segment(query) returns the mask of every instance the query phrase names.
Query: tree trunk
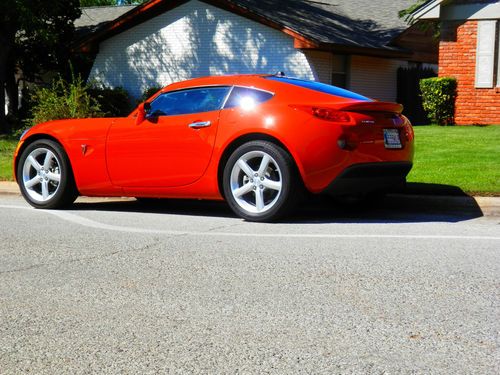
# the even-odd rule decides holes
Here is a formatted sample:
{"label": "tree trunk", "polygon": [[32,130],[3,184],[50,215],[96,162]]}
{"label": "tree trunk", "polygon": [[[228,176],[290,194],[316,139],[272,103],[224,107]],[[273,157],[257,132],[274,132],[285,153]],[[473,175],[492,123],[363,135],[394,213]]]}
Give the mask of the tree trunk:
{"label": "tree trunk", "polygon": [[16,71],[15,67],[12,63],[8,64],[6,82],[6,88],[7,96],[9,101],[8,112],[9,115],[17,117],[18,116],[19,98],[19,90],[16,78]]}
{"label": "tree trunk", "polygon": [[7,122],[5,110],[6,102],[6,97],[5,93],[9,68],[8,67],[9,56],[12,49],[12,44],[10,44],[7,36],[0,36],[0,43],[2,44],[2,48],[0,48],[0,134],[7,134],[10,130],[9,124]]}
{"label": "tree trunk", "polygon": [[0,134],[8,134],[10,131],[10,127],[7,121],[5,109],[6,103],[5,87],[4,83],[0,81]]}
{"label": "tree trunk", "polygon": [[0,81],[0,134],[4,134],[8,133],[9,127],[6,120],[5,108],[6,98],[5,94],[4,83]]}

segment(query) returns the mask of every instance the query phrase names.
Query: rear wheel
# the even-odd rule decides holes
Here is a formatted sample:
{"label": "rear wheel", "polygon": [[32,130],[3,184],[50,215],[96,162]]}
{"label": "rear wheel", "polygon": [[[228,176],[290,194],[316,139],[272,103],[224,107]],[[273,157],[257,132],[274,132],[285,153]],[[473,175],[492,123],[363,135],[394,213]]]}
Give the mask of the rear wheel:
{"label": "rear wheel", "polygon": [[242,145],[233,152],[225,166],[223,178],[224,195],[231,209],[239,216],[250,221],[272,221],[282,217],[293,209],[298,199],[298,194],[301,186],[293,160],[289,154],[280,147],[270,142],[264,141],[252,141]]}
{"label": "rear wheel", "polygon": [[19,160],[17,168],[17,177],[21,192],[28,203],[37,208],[51,209],[64,207],[74,202],[78,194],[68,158],[62,147],[56,142],[49,140],[37,140],[26,147]]}

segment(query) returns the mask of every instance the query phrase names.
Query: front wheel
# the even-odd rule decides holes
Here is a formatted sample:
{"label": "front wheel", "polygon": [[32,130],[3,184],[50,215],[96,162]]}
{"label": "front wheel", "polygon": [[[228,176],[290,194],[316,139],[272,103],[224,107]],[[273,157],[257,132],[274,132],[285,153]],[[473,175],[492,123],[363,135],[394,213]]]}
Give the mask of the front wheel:
{"label": "front wheel", "polygon": [[235,150],[226,163],[224,170],[223,181],[224,195],[231,209],[239,216],[250,221],[271,221],[279,219],[292,210],[297,203],[300,187],[300,181],[293,160],[289,154],[280,147],[271,142],[263,141],[252,141],[244,144]]}
{"label": "front wheel", "polygon": [[56,142],[49,140],[37,140],[26,147],[22,153],[17,166],[17,177],[21,192],[28,203],[37,208],[50,209],[57,208],[61,208],[74,202],[78,194],[74,181],[68,157],[62,147]]}

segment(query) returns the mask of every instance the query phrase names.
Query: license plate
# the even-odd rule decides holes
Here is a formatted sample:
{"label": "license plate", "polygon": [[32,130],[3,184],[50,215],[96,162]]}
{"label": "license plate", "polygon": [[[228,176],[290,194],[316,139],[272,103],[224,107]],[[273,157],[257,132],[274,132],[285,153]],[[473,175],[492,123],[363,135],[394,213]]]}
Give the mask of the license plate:
{"label": "license plate", "polygon": [[384,142],[385,148],[392,149],[398,149],[402,148],[402,145],[398,129],[383,129],[384,135]]}

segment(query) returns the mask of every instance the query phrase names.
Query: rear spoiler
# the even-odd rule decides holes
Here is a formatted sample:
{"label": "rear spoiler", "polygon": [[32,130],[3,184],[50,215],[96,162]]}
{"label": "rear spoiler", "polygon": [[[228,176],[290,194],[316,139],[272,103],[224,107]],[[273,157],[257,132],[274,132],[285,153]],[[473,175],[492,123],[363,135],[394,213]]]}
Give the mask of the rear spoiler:
{"label": "rear spoiler", "polygon": [[401,104],[389,102],[380,102],[376,101],[370,102],[361,101],[359,102],[351,102],[337,103],[333,106],[338,110],[355,112],[387,112],[401,114],[403,110],[403,106]]}
{"label": "rear spoiler", "polygon": [[293,108],[318,108],[331,109],[339,111],[354,112],[387,112],[401,114],[403,110],[403,106],[400,104],[392,102],[370,101],[345,101],[333,102],[329,101],[327,102],[316,102],[312,103],[310,102],[298,104],[290,104],[289,106]]}

